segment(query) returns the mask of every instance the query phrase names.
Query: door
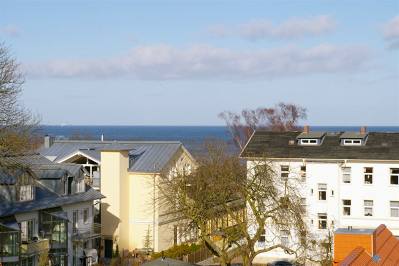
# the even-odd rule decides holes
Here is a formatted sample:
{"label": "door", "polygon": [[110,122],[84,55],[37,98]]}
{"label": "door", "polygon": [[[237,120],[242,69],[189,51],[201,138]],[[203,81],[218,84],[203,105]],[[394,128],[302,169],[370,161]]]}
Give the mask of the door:
{"label": "door", "polygon": [[113,241],[111,240],[109,240],[105,239],[104,242],[104,257],[107,258],[112,258]]}

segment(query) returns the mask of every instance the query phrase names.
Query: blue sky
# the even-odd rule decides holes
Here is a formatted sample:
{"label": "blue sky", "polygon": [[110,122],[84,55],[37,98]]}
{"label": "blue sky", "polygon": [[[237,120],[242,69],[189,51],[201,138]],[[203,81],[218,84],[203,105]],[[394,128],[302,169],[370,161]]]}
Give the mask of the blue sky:
{"label": "blue sky", "polygon": [[186,0],[108,1],[5,1],[1,4],[0,38],[18,59],[27,76],[22,99],[25,106],[40,115],[44,124],[139,125],[212,125],[223,124],[216,115],[224,110],[239,111],[243,109],[270,106],[282,101],[302,105],[308,109],[308,125],[399,125],[399,1],[285,1]]}

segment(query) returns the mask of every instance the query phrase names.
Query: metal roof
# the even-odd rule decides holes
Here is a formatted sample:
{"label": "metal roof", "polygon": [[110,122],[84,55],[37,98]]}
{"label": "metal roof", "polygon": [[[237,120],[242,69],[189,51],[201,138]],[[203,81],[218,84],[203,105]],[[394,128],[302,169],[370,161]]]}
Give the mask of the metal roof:
{"label": "metal roof", "polygon": [[82,141],[56,140],[50,148],[42,148],[39,152],[44,156],[51,158],[55,158],[54,162],[61,162],[79,151],[83,155],[100,160],[100,152],[106,150],[128,150],[132,160],[129,170],[133,172],[145,172],[152,173],[162,171],[167,164],[183,146],[181,142],[177,141]]}
{"label": "metal roof", "polygon": [[68,195],[60,195],[53,192],[44,187],[39,185],[36,189],[35,199],[31,201],[19,202],[15,202],[7,201],[0,203],[0,217],[3,216],[13,215],[19,213],[27,212],[56,207],[82,202],[97,200],[105,197],[99,192],[91,188],[85,192]]}

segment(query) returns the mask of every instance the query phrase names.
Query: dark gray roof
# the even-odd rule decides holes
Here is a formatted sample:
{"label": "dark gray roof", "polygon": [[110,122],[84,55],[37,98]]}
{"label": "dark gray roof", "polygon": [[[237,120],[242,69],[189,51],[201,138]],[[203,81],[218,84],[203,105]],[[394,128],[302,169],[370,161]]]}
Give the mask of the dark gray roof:
{"label": "dark gray roof", "polygon": [[340,145],[340,137],[343,132],[335,133],[327,133],[321,145],[313,146],[290,145],[289,141],[295,140],[301,132],[273,132],[260,130],[255,132],[241,153],[241,157],[246,158],[264,157],[267,158],[291,158],[336,159],[356,159],[379,160],[399,160],[399,133],[392,133],[372,132],[368,133],[368,138],[366,145],[358,146],[344,146]]}
{"label": "dark gray roof", "polygon": [[339,136],[341,137],[339,138],[344,139],[364,139],[367,135],[368,134],[357,132],[345,132]]}
{"label": "dark gray roof", "polygon": [[339,228],[334,232],[337,234],[367,234],[367,235],[371,234],[376,230],[374,229],[363,228],[359,229],[355,228],[350,229],[346,228]]}
{"label": "dark gray roof", "polygon": [[163,170],[166,165],[175,155],[177,151],[183,147],[182,143],[177,141],[85,141],[63,140],[56,140],[50,148],[42,148],[38,151],[44,156],[50,158],[54,158],[54,162],[59,162],[77,152],[80,152],[90,157],[100,160],[100,152],[103,150],[127,150],[134,158],[129,170],[135,172],[159,172]]}
{"label": "dark gray roof", "polygon": [[7,216],[25,212],[34,211],[50,208],[62,206],[82,202],[97,200],[105,197],[99,192],[91,188],[85,192],[68,195],[59,195],[49,190],[43,186],[37,186],[36,189],[35,199],[31,201],[25,202],[13,202],[9,201],[0,203],[0,216]]}
{"label": "dark gray roof", "polygon": [[314,131],[316,132],[309,132],[307,133],[303,132],[297,136],[297,139],[308,139],[306,138],[317,139],[322,138],[325,134],[325,132],[320,132]]}

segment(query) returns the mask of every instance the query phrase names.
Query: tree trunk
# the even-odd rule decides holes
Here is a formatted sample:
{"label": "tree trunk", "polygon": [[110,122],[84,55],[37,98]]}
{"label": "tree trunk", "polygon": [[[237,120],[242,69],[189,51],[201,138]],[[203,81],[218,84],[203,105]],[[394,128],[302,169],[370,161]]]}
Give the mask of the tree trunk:
{"label": "tree trunk", "polygon": [[246,255],[242,255],[242,262],[243,266],[251,266],[252,264],[252,260],[248,254],[244,254]]}

